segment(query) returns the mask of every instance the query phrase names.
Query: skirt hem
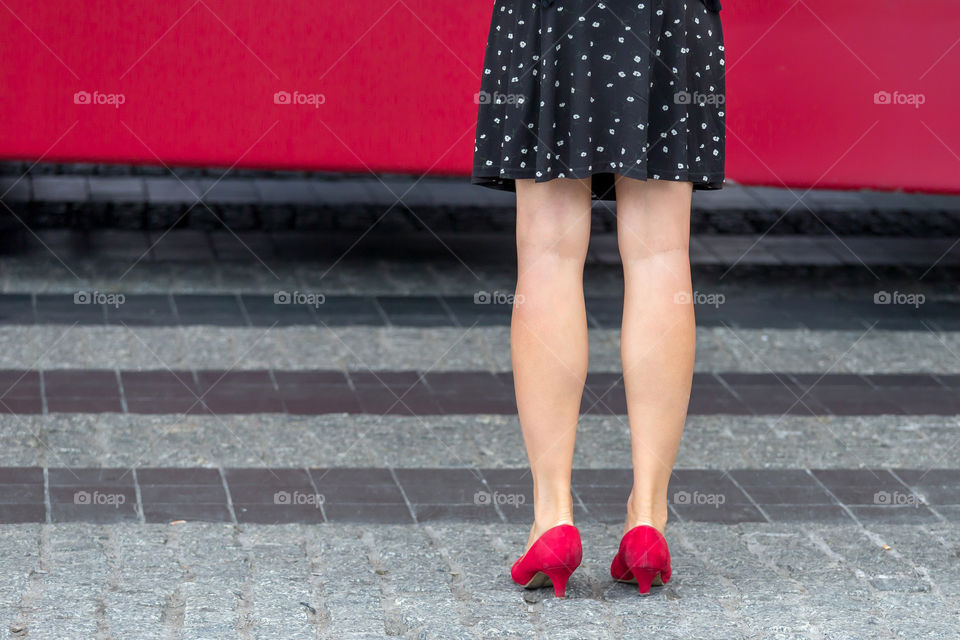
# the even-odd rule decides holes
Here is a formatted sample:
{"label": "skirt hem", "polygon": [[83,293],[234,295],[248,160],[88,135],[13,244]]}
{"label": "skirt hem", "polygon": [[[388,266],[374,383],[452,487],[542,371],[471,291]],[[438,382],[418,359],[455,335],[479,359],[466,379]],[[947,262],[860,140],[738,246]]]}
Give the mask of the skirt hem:
{"label": "skirt hem", "polygon": [[[614,179],[616,174],[630,178],[642,180],[661,180],[679,182],[692,182],[694,190],[719,190],[723,188],[725,176],[724,172],[713,172],[699,173],[686,171],[678,173],[651,169],[632,168],[613,171],[607,171],[583,169],[567,169],[562,172],[564,178],[579,179],[592,178],[591,188],[594,200],[615,200]],[[475,170],[471,176],[471,184],[505,191],[516,192],[515,181],[519,179],[532,179],[538,183],[558,179],[558,176],[536,176],[536,171],[516,171],[510,170],[503,173],[491,173],[489,169],[481,171]]]}

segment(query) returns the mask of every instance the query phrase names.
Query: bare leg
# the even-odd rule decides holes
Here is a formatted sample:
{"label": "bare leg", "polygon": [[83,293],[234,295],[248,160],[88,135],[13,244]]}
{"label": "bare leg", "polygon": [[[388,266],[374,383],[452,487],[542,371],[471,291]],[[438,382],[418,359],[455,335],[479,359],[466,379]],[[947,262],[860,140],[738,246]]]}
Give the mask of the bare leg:
{"label": "bare leg", "polygon": [[696,337],[689,257],[689,236],[692,183],[654,180],[642,181],[618,176],[616,185],[619,247],[624,269],[625,291],[621,347],[630,428],[634,482],[628,502],[624,532],[642,523],[651,524],[663,532],[667,519],[667,488],[681,439],[691,389]]}
{"label": "bare leg", "polygon": [[546,530],[562,522],[573,523],[571,475],[578,417],[588,363],[588,338],[583,287],[583,271],[590,233],[590,180],[556,179],[538,184],[531,180],[517,180],[517,221],[518,279],[511,326],[511,352],[519,416],[533,479],[534,507],[535,518],[527,548]]}

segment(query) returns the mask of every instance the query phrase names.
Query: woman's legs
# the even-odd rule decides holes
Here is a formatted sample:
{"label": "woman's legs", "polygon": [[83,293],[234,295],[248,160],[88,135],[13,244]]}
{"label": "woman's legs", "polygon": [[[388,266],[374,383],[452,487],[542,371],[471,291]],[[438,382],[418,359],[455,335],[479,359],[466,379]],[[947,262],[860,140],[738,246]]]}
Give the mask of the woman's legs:
{"label": "woman's legs", "polygon": [[618,176],[616,184],[619,247],[624,270],[625,290],[621,340],[621,356],[625,382],[634,472],[633,488],[629,498],[624,532],[642,523],[650,523],[663,532],[667,517],[667,489],[682,435],[691,388],[696,338],[689,255],[690,212],[692,183],[655,180],[642,181]]}
{"label": "woman's legs", "polygon": [[583,271],[590,233],[591,197],[589,180],[557,179],[542,183],[517,179],[517,224],[518,278],[511,325],[511,351],[518,412],[533,478],[535,520],[527,547],[548,529],[562,522],[574,522],[570,485],[577,424],[588,361],[588,338],[583,287]]}

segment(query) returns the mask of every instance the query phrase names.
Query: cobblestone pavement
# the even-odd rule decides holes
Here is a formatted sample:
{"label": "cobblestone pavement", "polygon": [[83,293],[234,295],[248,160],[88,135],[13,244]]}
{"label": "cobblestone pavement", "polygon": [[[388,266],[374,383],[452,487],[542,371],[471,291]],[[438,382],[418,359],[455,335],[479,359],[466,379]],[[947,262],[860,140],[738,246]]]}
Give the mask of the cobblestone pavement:
{"label": "cobblestone pavement", "polygon": [[[509,580],[509,567],[526,540],[532,499],[511,388],[507,305],[476,304],[475,295],[511,292],[515,275],[510,237],[488,219],[483,234],[451,220],[438,235],[373,234],[353,252],[350,233],[302,232],[261,223],[256,230],[190,229],[19,232],[0,241],[0,515],[0,618],[12,638],[618,638],[647,634],[668,638],[960,638],[960,290],[956,288],[955,200],[816,193],[806,203],[843,215],[846,234],[789,235],[807,223],[795,216],[767,237],[765,226],[790,205],[781,194],[746,188],[697,211],[692,251],[699,320],[695,391],[671,489],[670,543],[675,578],[646,599],[608,578],[629,483],[628,425],[622,398],[617,328],[622,281],[614,239],[603,224],[595,229],[585,281],[590,318],[591,370],[578,436],[574,482],[586,557],[561,601],[546,590],[524,592]],[[61,174],[41,174],[26,201],[51,224],[75,213],[75,203],[54,203]],[[884,220],[911,208],[926,221],[908,233],[869,234]],[[327,296],[321,306],[274,303],[281,293]]]}
{"label": "cobblestone pavement", "polygon": [[[158,328],[154,327],[84,327],[71,326],[7,327],[0,329],[0,369],[100,369],[141,370],[160,369],[307,370],[316,368],[354,370],[509,371],[509,331],[506,327],[438,328],[427,330],[417,328],[289,327],[234,329],[219,327]],[[833,373],[914,373],[953,374],[960,363],[960,333],[936,331],[932,326],[916,331],[888,331],[874,328],[853,331],[756,329],[725,327],[699,327],[696,370],[700,372],[724,371],[818,373],[830,366]],[[599,373],[619,371],[619,330],[591,330],[590,371]]]}
{"label": "cobblestone pavement", "polygon": [[[527,462],[516,416],[479,414],[469,415],[405,416],[352,415],[296,416],[273,414],[215,416],[63,413],[44,415],[0,415],[0,462],[6,466],[93,467],[165,466],[374,467],[408,467],[467,466],[500,468],[521,467]],[[956,416],[900,416],[697,415],[689,417],[677,461],[680,467],[716,469],[749,468],[801,468],[956,467],[956,450],[960,427]],[[622,443],[629,430],[625,416],[583,415],[579,424],[576,458],[578,468],[604,469],[630,466],[629,449]]]}
{"label": "cobblestone pavement", "polygon": [[29,525],[0,527],[0,547],[4,568],[0,608],[14,637],[47,638],[306,638],[620,638],[638,635],[683,638],[953,638],[960,623],[960,582],[957,569],[960,530],[949,525],[889,525],[675,524],[668,526],[676,577],[649,597],[639,598],[632,587],[612,582],[607,571],[620,533],[618,525],[583,525],[584,563],[570,581],[567,599],[557,600],[546,591],[520,592],[508,579],[507,568],[527,535],[522,525],[437,523],[403,526],[321,525],[243,525],[189,523],[174,525]]}

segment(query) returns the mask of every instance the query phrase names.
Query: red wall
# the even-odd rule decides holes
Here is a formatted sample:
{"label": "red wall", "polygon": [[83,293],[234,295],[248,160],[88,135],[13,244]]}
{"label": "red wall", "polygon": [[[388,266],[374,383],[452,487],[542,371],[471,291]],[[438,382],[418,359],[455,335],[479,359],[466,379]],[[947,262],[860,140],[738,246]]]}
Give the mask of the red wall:
{"label": "red wall", "polygon": [[[155,163],[363,171],[464,174],[470,170],[476,107],[474,100],[493,0],[159,0],[50,0],[4,0],[0,5],[0,119],[0,158]],[[740,182],[775,185],[960,191],[960,120],[957,116],[960,84],[960,14],[956,0],[724,0],[728,79],[728,176]],[[274,104],[275,91],[323,94],[326,102],[318,107]],[[875,92],[923,93],[923,106],[874,104]],[[123,94],[122,106],[74,104],[77,91]]]}

